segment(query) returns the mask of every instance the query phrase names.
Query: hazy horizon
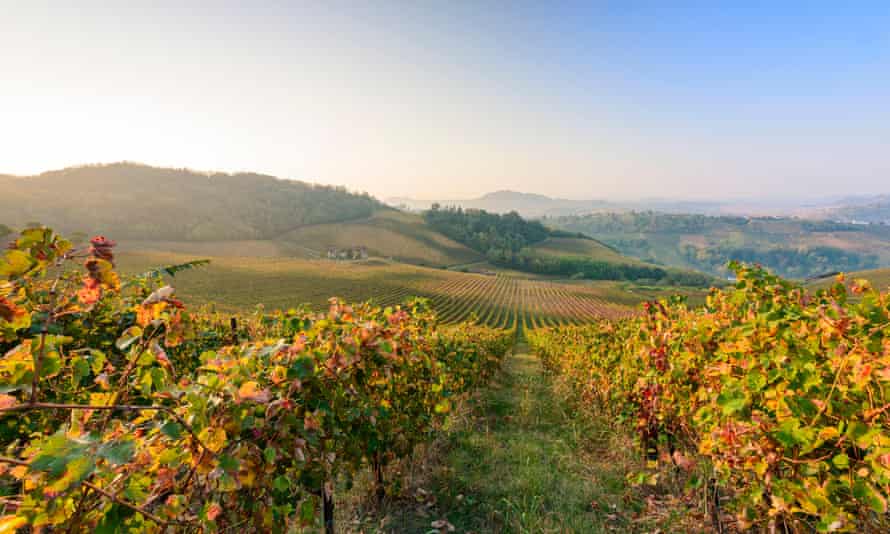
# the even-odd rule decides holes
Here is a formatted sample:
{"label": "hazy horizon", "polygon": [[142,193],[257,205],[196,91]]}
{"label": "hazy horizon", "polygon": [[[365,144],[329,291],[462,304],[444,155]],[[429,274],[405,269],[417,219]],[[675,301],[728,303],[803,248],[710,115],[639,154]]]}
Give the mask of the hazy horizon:
{"label": "hazy horizon", "polygon": [[533,4],[453,3],[435,5],[335,3],[272,7],[165,3],[139,7],[84,2],[74,7],[43,2],[7,3],[0,29],[3,81],[0,85],[0,146],[4,147],[0,173],[28,175],[79,164],[128,160],[159,166],[230,172],[249,171],[366,191],[378,197],[468,199],[503,189],[574,199],[660,198],[689,200],[818,198],[890,193],[890,105],[890,4],[862,2],[853,7],[809,2],[775,7],[616,4],[543,6]]}

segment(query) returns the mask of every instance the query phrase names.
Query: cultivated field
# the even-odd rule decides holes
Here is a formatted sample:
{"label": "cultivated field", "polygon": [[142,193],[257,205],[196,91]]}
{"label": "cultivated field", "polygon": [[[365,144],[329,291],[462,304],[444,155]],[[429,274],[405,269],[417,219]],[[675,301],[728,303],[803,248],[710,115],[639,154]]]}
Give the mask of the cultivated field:
{"label": "cultivated field", "polygon": [[[544,280],[533,280],[501,275],[467,273],[426,268],[377,260],[345,262],[283,258],[211,257],[211,264],[198,270],[180,273],[173,282],[178,292],[191,301],[215,305],[223,311],[234,311],[262,304],[268,309],[287,308],[307,304],[317,309],[326,306],[329,298],[335,296],[351,301],[369,300],[384,306],[397,304],[412,296],[428,297],[442,320],[447,323],[461,322],[475,317],[476,323],[502,328],[534,329],[542,327],[590,322],[598,318],[616,318],[634,313],[634,304],[654,296],[651,292],[632,293],[615,283],[591,284],[562,283]],[[119,261],[123,270],[134,273],[153,267],[197,259],[197,255],[169,252],[143,251],[122,254]]]}

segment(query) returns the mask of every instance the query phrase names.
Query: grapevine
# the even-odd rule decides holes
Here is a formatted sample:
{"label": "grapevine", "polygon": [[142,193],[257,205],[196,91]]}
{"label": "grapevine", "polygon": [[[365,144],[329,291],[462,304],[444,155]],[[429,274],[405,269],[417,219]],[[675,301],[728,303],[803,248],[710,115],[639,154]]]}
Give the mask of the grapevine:
{"label": "grapevine", "polygon": [[191,311],[156,274],[122,282],[114,270],[114,242],[98,236],[80,250],[46,227],[25,230],[0,259],[0,383],[0,531],[65,528],[69,531],[218,531],[236,528],[251,532],[283,532],[295,525],[311,524],[323,515],[326,530],[332,531],[332,493],[337,481],[354,477],[361,469],[375,468],[380,492],[385,492],[384,466],[405,456],[436,432],[455,402],[491,377],[512,342],[509,333],[468,326],[441,328],[423,300],[385,308],[332,300],[325,314],[300,309],[270,313],[262,311],[235,319],[211,312]]}
{"label": "grapevine", "polygon": [[[889,528],[887,500],[890,496],[890,294],[878,292],[863,280],[845,284],[842,279],[830,289],[811,294],[799,286],[780,279],[759,268],[734,264],[738,281],[732,290],[712,290],[705,306],[693,309],[680,300],[647,303],[642,316],[578,326],[534,331],[528,338],[548,368],[568,382],[578,402],[617,420],[630,421],[638,432],[640,448],[652,462],[663,462],[688,473],[690,482],[712,477],[721,486],[738,527],[782,531],[885,531]],[[657,467],[650,475],[640,474],[650,481],[659,475]]]}

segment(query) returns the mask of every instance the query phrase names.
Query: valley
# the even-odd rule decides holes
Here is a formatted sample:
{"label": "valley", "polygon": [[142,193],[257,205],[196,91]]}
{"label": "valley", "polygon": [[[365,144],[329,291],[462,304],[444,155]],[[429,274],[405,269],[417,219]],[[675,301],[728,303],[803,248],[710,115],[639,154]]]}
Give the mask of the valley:
{"label": "valley", "polygon": [[[83,423],[104,437],[34,444],[63,465],[103,485],[37,474],[50,493],[59,488],[84,504],[101,503],[123,465],[134,475],[150,450],[182,463],[148,469],[153,495],[172,477],[188,496],[140,506],[120,497],[108,513],[84,506],[71,513],[46,505],[62,522],[98,525],[138,520],[170,529],[196,521],[185,510],[199,510],[213,526],[288,517],[291,532],[469,532],[697,530],[701,525],[766,525],[756,517],[781,513],[763,502],[735,498],[767,491],[747,478],[748,468],[720,464],[738,453],[684,433],[693,427],[708,435],[725,431],[707,415],[714,405],[731,425],[750,425],[749,403],[758,414],[771,409],[758,390],[786,391],[800,369],[819,370],[809,383],[814,397],[832,396],[824,387],[839,367],[837,349],[802,351],[790,366],[773,340],[780,327],[799,344],[858,344],[864,334],[821,317],[827,309],[873,323],[869,336],[880,330],[890,273],[887,264],[884,227],[802,219],[629,212],[527,219],[517,214],[435,206],[421,213],[395,209],[364,195],[259,175],[221,175],[117,164],[12,179],[18,200],[0,228],[11,246],[0,261],[0,338],[3,411],[32,413],[33,419],[7,419],[2,432],[26,441],[36,427],[70,428],[69,419],[52,411],[85,410]],[[841,462],[823,470],[838,485],[836,509],[806,497],[785,495],[825,518],[842,508],[851,524],[884,525],[847,496]],[[876,389],[883,376],[869,371],[879,362],[844,372],[846,393],[870,407],[866,415],[841,415],[859,430],[884,409],[858,385],[865,379]],[[773,439],[789,423],[770,420],[774,429],[749,438],[748,447],[785,447],[774,467],[794,485],[802,479],[787,459],[805,434]],[[787,400],[788,413],[806,413],[828,438],[797,461],[815,467],[847,438],[832,435],[833,419]],[[751,335],[778,361],[751,370],[743,383],[707,355],[716,347],[748,367]],[[135,218],[121,202],[148,194],[133,183],[133,175],[166,179],[166,202],[134,207]],[[92,411],[103,411],[109,372],[135,404],[112,404],[115,426],[109,431]],[[851,490],[882,510],[878,470]],[[68,191],[103,189],[81,204],[58,205],[59,175]],[[702,493],[714,491],[738,517],[699,503]],[[808,281],[788,283],[751,264],[765,257],[770,268]],[[23,504],[7,525],[44,521]],[[186,205],[217,189],[233,188],[191,212]],[[277,506],[255,516],[254,491]],[[71,243],[36,219],[45,219],[70,230]],[[67,402],[29,402],[24,389],[35,382],[38,397]],[[714,472],[726,477],[717,487],[694,485]],[[730,271],[739,278],[726,282],[728,260],[749,260]],[[24,347],[37,347],[39,365],[22,356]],[[841,287],[825,272],[850,271]],[[765,310],[777,327],[764,325],[755,310]],[[17,457],[0,460],[18,465],[35,465]],[[85,450],[100,459],[80,465]],[[809,516],[787,515],[797,526]],[[877,291],[860,286],[859,278],[868,279]],[[87,236],[98,227],[105,236]]]}

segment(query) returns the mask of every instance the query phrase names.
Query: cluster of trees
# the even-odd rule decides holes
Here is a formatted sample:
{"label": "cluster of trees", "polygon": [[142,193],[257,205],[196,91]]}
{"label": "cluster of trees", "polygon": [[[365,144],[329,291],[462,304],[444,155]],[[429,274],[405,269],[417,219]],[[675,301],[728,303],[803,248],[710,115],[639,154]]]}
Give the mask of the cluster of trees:
{"label": "cluster of trees", "polygon": [[547,220],[558,227],[598,236],[604,234],[629,233],[700,233],[709,231],[721,226],[746,227],[752,219],[739,216],[711,216],[700,214],[673,214],[650,211],[631,211],[615,213],[597,213],[575,216],[564,216]]}
{"label": "cluster of trees", "polygon": [[507,264],[516,269],[540,274],[597,280],[626,280],[642,282],[650,282],[671,285],[696,286],[710,286],[714,280],[709,276],[702,273],[672,269],[667,269],[652,265],[610,262],[579,256],[560,256],[535,254],[527,249],[512,257]]}
{"label": "cluster of trees", "polygon": [[434,204],[424,214],[425,221],[437,231],[486,255],[493,260],[505,260],[517,254],[527,246],[540,242],[551,236],[552,232],[540,222],[526,220],[514,211],[503,215],[492,213],[477,209],[464,209],[460,207],[442,207],[438,204]]}
{"label": "cluster of trees", "polygon": [[852,224],[852,223],[824,220],[801,221],[801,228],[806,231],[813,232],[841,232],[862,231],[862,225]]}
{"label": "cluster of trees", "polygon": [[26,178],[0,177],[0,213],[4,213],[4,222],[22,228],[30,221],[39,221],[67,231],[97,232],[113,228],[116,237],[128,239],[175,240],[269,239],[303,225],[367,218],[383,204],[366,194],[354,194],[341,187],[322,186],[250,173],[231,174],[221,173],[205,174],[183,169],[158,168],[130,163],[119,163],[64,169]]}

